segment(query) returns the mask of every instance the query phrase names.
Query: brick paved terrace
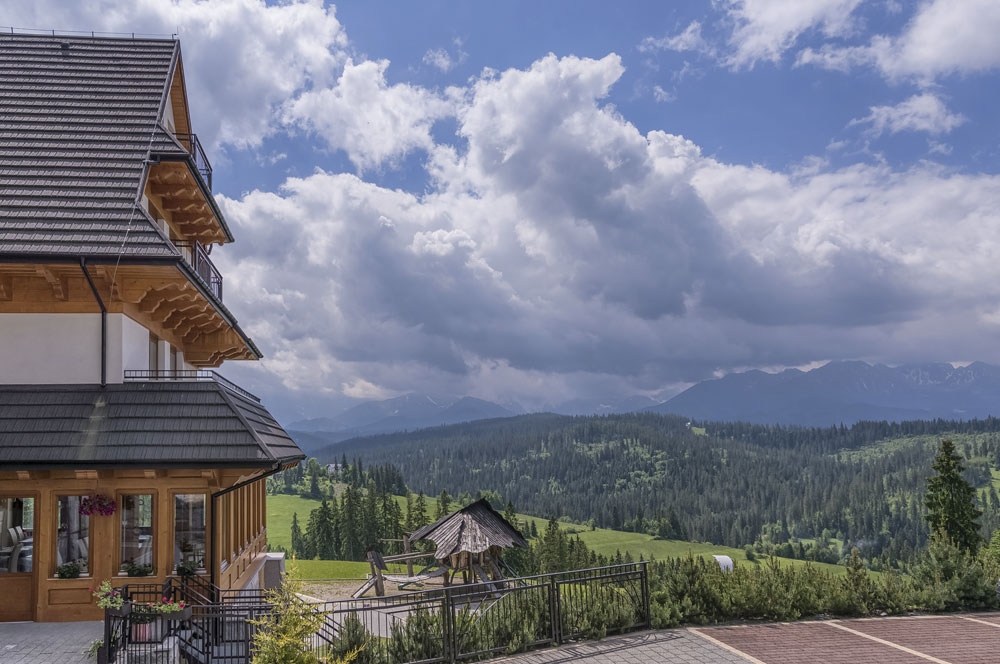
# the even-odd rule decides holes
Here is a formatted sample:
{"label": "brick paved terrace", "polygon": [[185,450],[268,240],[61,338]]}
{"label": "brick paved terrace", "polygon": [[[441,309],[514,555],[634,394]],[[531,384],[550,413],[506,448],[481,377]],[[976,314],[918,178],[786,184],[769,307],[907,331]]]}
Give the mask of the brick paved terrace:
{"label": "brick paved terrace", "polygon": [[88,659],[84,653],[94,639],[103,638],[103,621],[87,622],[47,623],[20,622],[16,623],[0,623],[0,664],[81,664],[94,661]]}
{"label": "brick paved terrace", "polygon": [[958,615],[818,621],[662,630],[609,638],[599,642],[573,644],[504,659],[505,664],[557,664],[565,662],[579,662],[587,664],[691,663],[706,664],[869,664],[995,664],[1000,661],[1000,614],[964,614]]}
{"label": "brick paved terrace", "polygon": [[[953,615],[818,621],[660,630],[610,637],[598,642],[580,642],[497,660],[505,664],[560,664],[574,662],[589,664],[800,664],[924,664],[994,664],[1000,661],[1000,612]],[[83,664],[89,660],[82,654],[92,640],[102,635],[102,622],[81,622],[77,623],[0,623],[0,664]]]}

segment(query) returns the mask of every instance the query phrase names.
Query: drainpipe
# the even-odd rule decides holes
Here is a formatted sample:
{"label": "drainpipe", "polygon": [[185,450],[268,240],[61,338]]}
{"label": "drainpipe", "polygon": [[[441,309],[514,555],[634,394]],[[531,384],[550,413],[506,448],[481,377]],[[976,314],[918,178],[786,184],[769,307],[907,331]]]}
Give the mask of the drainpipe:
{"label": "drainpipe", "polygon": [[274,467],[263,474],[249,479],[222,490],[210,494],[211,504],[209,554],[210,576],[210,583],[213,588],[216,587],[218,571],[216,562],[214,558],[216,551],[217,521],[217,515],[216,502],[219,497],[260,480],[263,480],[275,474],[281,470],[281,463],[276,461]]}
{"label": "drainpipe", "polygon": [[107,386],[107,310],[96,288],[86,267],[86,258],[81,256],[80,259],[80,266],[86,279],[101,310],[101,375],[100,384],[102,388]]}

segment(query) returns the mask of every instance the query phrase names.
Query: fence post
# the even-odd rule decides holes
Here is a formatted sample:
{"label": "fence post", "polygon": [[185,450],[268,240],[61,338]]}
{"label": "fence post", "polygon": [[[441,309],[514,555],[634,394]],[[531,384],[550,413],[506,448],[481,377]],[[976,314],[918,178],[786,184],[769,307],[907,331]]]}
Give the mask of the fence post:
{"label": "fence post", "polygon": [[563,630],[561,608],[561,600],[558,583],[555,576],[549,578],[550,584],[550,609],[553,640],[555,644],[561,643]]}
{"label": "fence post", "polygon": [[109,651],[111,639],[111,631],[108,610],[105,608],[104,621],[104,638],[102,646],[98,650],[97,656],[98,664],[108,664],[109,660]]}
{"label": "fence post", "polygon": [[445,587],[443,593],[442,610],[442,622],[444,657],[448,662],[455,663],[457,660],[458,645],[455,625],[454,606],[451,587]]}
{"label": "fence post", "polygon": [[648,575],[648,561],[641,561],[641,592],[644,616],[644,626],[651,629],[651,614],[650,597]]}

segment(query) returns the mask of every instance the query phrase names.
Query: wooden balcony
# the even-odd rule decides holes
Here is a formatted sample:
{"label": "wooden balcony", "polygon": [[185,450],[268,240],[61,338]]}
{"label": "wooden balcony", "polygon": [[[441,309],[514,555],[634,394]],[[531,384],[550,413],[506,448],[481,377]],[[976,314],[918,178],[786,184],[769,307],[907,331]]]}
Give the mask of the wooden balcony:
{"label": "wooden balcony", "polygon": [[223,296],[223,278],[210,259],[208,253],[199,242],[179,241],[173,241],[173,243],[192,266],[197,274],[205,281],[211,293],[221,301]]}

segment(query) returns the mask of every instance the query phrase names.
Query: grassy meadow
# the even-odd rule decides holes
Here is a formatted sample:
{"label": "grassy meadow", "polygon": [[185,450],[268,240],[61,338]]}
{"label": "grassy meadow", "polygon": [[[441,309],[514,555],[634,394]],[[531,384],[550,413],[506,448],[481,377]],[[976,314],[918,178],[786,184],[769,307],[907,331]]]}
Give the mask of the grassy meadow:
{"label": "grassy meadow", "polygon": [[[650,535],[599,528],[592,530],[587,526],[562,522],[561,527],[570,534],[577,535],[596,553],[612,556],[618,551],[631,553],[634,558],[654,558],[683,557],[690,553],[696,556],[727,555],[737,564],[760,564],[747,561],[744,550],[711,544],[672,540],[659,540]],[[297,513],[300,525],[304,529],[310,511],[319,506],[321,501],[288,495],[268,495],[267,501],[268,541],[274,546],[290,547],[290,532],[293,513]],[[364,562],[307,560],[297,562],[296,576],[303,579],[363,579],[369,570],[368,564]],[[843,566],[812,562],[815,567],[841,575],[846,570]],[[534,521],[539,532],[543,532],[547,524],[546,519],[525,515],[518,516],[526,522]],[[805,565],[804,561],[780,558],[781,563],[796,566]],[[428,506],[433,510],[434,501],[428,500]],[[405,510],[405,498],[399,497],[402,502]]]}

